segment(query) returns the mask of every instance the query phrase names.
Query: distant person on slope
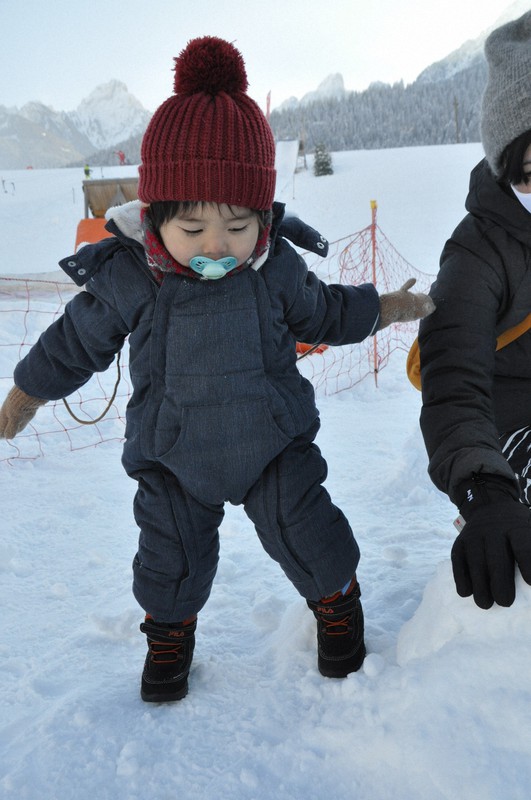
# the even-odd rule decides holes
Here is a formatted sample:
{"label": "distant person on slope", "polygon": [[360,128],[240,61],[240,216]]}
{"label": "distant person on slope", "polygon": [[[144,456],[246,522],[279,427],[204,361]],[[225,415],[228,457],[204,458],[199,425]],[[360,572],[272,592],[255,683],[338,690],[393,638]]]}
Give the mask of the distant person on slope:
{"label": "distant person on slope", "polygon": [[247,78],[242,55],[229,43],[211,36],[191,41],[175,62],[175,93],[154,113],[143,139],[137,201],[114,209],[107,227],[115,236],[85,247],[60,263],[67,273],[86,288],[67,305],[63,317],[50,326],[15,369],[15,384],[0,411],[0,437],[15,437],[44,402],[70,395],[95,373],[106,369],[129,336],[132,397],[128,406],[123,465],[138,485],[133,511],[141,533],[134,563],[133,593],[147,614],[140,628],[147,634],[148,650],[141,682],[141,698],[154,702],[178,700],[185,696],[194,647],[197,616],[208,599],[217,568],[219,549],[218,531],[226,502],[242,504],[268,554],[277,561],[318,620],[318,668],[325,677],[341,678],[361,667],[365,653],[360,592],[355,575],[360,553],[349,523],[322,486],[328,467],[314,441],[320,425],[313,390],[296,365],[296,339],[337,345],[358,342],[393,322],[414,320],[434,310],[429,296],[409,293],[410,280],[397,292],[379,296],[374,286],[324,285],[308,268],[287,239],[317,253],[326,253],[327,241],[299,219],[284,219],[284,206],[273,202],[275,186],[275,144],[269,124],[256,103],[247,94]]}
{"label": "distant person on slope", "polygon": [[464,597],[472,595],[477,605],[487,610],[494,603],[509,607],[515,599],[515,563],[527,583],[531,584],[531,353],[531,317],[516,332],[522,334],[497,351],[497,336],[523,322],[531,312],[531,11],[491,32],[484,47],[488,65],[488,82],[483,96],[481,130],[486,157],[472,171],[466,206],[468,212],[443,249],[439,274],[430,292],[438,310],[420,325],[419,340],[423,398],[421,426],[429,458],[431,480],[458,506],[464,525],[452,548],[452,563],[457,592]]}

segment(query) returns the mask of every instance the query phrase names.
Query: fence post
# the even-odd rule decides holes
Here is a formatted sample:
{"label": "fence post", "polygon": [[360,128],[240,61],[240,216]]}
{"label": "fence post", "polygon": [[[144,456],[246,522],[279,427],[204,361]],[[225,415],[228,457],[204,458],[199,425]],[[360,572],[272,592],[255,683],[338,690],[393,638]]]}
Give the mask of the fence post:
{"label": "fence post", "polygon": [[[370,200],[371,212],[371,241],[372,263],[372,282],[376,287],[376,226],[377,204],[376,200]],[[373,337],[373,364],[375,385],[378,386],[378,350],[377,333],[375,333]]]}

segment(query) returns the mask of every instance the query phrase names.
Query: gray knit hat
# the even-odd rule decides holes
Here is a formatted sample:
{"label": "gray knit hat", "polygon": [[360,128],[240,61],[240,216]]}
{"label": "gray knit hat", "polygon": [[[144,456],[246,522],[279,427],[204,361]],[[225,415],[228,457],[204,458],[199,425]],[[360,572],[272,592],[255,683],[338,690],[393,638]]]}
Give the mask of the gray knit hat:
{"label": "gray knit hat", "polygon": [[488,81],[483,97],[481,127],[481,137],[487,160],[494,174],[499,176],[501,172],[500,158],[506,147],[520,135],[531,129],[531,10],[519,18],[495,29],[488,37],[485,44],[485,51],[488,67]]}

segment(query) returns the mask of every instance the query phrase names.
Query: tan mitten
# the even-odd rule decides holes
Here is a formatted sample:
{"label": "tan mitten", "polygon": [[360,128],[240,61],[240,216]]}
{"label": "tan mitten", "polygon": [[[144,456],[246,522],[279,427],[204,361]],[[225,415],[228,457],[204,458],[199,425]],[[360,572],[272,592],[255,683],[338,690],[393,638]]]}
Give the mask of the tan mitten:
{"label": "tan mitten", "polygon": [[8,394],[0,410],[0,438],[11,439],[13,438],[24,429],[34,416],[39,407],[45,404],[47,400],[32,397],[28,395],[15,385]]}
{"label": "tan mitten", "polygon": [[413,321],[427,316],[435,310],[435,306],[430,296],[422,293],[412,293],[408,290],[416,283],[416,279],[411,278],[397,291],[390,293],[380,295],[380,318],[378,328],[380,330],[395,322],[402,322]]}

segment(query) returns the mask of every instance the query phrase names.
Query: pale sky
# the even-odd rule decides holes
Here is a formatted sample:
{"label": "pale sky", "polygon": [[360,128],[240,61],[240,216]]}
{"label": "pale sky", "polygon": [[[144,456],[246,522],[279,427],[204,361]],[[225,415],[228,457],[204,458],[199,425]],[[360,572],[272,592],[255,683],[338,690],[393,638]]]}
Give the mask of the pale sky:
{"label": "pale sky", "polygon": [[363,90],[374,81],[411,83],[425,67],[440,59],[493,25],[510,6],[531,7],[531,0],[408,0],[223,0],[52,0],[0,0],[0,105],[20,107],[29,101],[38,100],[58,110],[73,111],[97,86],[112,79],[121,80],[146,109],[152,111],[173,92],[173,60],[192,37],[213,35],[233,41],[245,58],[250,94],[264,110],[269,89],[272,109],[291,96],[301,97],[332,73],[342,73],[346,90]]}

